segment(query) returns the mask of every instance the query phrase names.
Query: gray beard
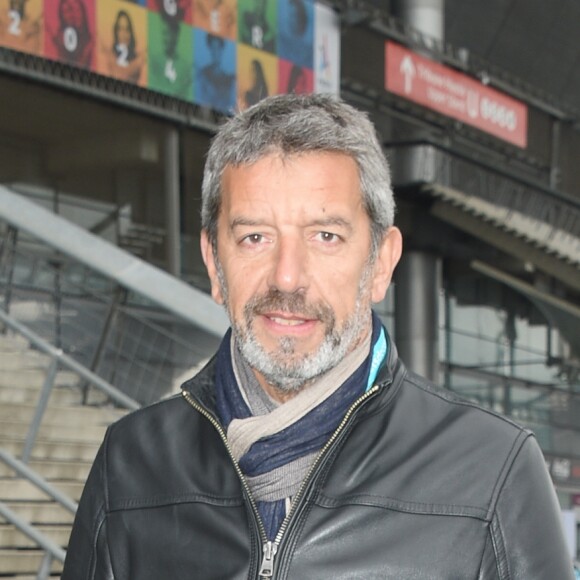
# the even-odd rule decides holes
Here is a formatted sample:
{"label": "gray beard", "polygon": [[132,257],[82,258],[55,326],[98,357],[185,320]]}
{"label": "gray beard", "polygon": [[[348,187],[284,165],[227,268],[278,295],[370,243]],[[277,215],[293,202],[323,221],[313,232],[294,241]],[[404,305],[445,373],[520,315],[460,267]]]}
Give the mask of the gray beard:
{"label": "gray beard", "polygon": [[[367,264],[360,280],[354,313],[344,322],[341,328],[336,328],[336,321],[334,313],[330,307],[324,303],[308,304],[301,293],[286,293],[273,289],[263,295],[253,297],[244,308],[244,324],[237,323],[228,309],[232,330],[237,346],[247,363],[262,375],[268,383],[283,393],[295,393],[315,379],[337,366],[360,342],[365,335],[365,330],[370,331],[371,322],[369,290],[368,286],[372,270],[372,264]],[[282,337],[274,351],[266,351],[258,341],[253,330],[253,321],[258,314],[269,309],[290,312],[297,312],[307,316],[321,320],[325,325],[326,329],[323,341],[315,352],[308,354],[296,354],[296,340],[291,337]],[[221,265],[216,261],[218,277],[225,304],[228,305],[228,291]]]}

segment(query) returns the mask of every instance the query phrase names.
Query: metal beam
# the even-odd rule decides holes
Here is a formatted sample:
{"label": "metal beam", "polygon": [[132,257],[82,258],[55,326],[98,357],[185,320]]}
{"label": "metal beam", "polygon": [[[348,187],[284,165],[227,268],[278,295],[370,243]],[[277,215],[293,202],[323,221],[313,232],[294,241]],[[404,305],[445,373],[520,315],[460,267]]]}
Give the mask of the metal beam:
{"label": "metal beam", "polygon": [[57,250],[107,277],[130,290],[175,314],[180,318],[193,324],[216,336],[222,336],[229,326],[229,322],[223,308],[215,303],[210,296],[161,270],[137,258],[105,240],[91,234],[82,228],[26,199],[0,185],[0,218],[40,240]]}
{"label": "metal beam", "polygon": [[538,269],[554,277],[575,290],[580,292],[580,273],[578,267],[557,259],[552,255],[517,236],[468,213],[460,208],[443,201],[437,201],[431,207],[431,213],[440,219],[484,241],[494,247],[523,261],[532,264]]}

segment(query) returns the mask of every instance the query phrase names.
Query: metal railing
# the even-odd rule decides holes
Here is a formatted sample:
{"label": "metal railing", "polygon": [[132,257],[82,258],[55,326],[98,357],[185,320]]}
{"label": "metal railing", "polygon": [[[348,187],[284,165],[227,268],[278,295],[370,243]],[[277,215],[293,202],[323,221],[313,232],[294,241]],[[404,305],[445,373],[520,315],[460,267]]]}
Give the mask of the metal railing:
{"label": "metal railing", "polygon": [[89,370],[58,348],[49,343],[32,331],[0,310],[0,321],[7,327],[24,337],[38,350],[46,354],[52,359],[40,393],[38,404],[25,441],[22,457],[24,463],[28,461],[54,386],[56,374],[60,365],[76,373],[89,384],[95,387],[104,393],[115,403],[124,408],[134,410],[141,406],[138,402],[132,399],[94,373]]}
{"label": "metal railing", "polygon": [[41,562],[37,575],[37,580],[45,580],[49,576],[54,559],[64,563],[66,551],[20,517],[4,503],[0,501],[0,515],[10,523],[16,526],[16,528],[28,537],[40,547],[44,550],[45,554]]}
{"label": "metal railing", "polygon": [[[57,370],[60,366],[76,373],[87,382],[104,393],[118,405],[129,410],[140,408],[140,404],[130,398],[54,346],[44,340],[32,331],[0,310],[0,320],[4,326],[25,338],[34,348],[50,357],[51,361],[40,394],[37,405],[24,442],[21,461],[0,447],[0,459],[15,471],[21,477],[30,482],[74,515],[77,509],[77,504],[65,494],[54,488],[43,478],[27,465],[31,455],[54,385]],[[5,503],[0,501],[0,515],[24,534],[43,550],[45,554],[41,562],[37,575],[38,580],[44,580],[49,576],[54,559],[64,563],[66,551],[13,511]]]}
{"label": "metal railing", "polygon": [[[13,525],[43,550],[45,554],[41,561],[37,575],[37,580],[45,580],[50,574],[54,560],[64,563],[66,551],[52,540],[12,510],[5,502],[0,501],[0,516]],[[0,460],[10,467],[23,478],[29,481],[68,511],[74,515],[77,510],[77,504],[67,496],[52,486],[24,463],[6,451],[0,448]]]}
{"label": "metal railing", "polygon": [[[73,514],[77,511],[77,504],[71,498],[53,487],[35,471],[28,466],[50,397],[54,389],[57,370],[63,369],[72,371],[79,375],[84,383],[102,392],[117,405],[126,409],[136,409],[140,407],[139,403],[128,397],[116,388],[46,341],[29,329],[0,310],[0,324],[25,338],[34,349],[48,355],[51,359],[23,445],[20,460],[0,447],[0,460],[16,471],[20,477],[28,481]],[[45,552],[36,575],[38,579],[43,580],[49,577],[54,561],[64,562],[65,550],[31,524],[12,510],[4,502],[0,501],[0,515]]]}
{"label": "metal railing", "polygon": [[[78,391],[80,403],[135,409],[164,395],[157,385],[167,385],[179,371],[191,372],[214,351],[227,320],[222,310],[213,303],[208,295],[165,273],[0,185],[0,328],[23,337],[34,350],[49,358],[32,417],[25,433],[20,460],[0,449],[0,460],[12,467],[23,477],[70,511],[76,510],[76,503],[56,490],[27,465],[34,453],[36,441],[52,395],[63,372],[69,372],[78,378],[73,387]],[[0,502],[0,515],[33,541],[44,553],[37,578],[47,578],[55,561],[64,561],[65,550],[4,504]]]}
{"label": "metal railing", "polygon": [[[171,313],[165,312],[99,274],[87,270],[61,256],[49,256],[19,251],[13,252],[9,272],[0,272],[0,292],[4,289],[4,310],[48,342],[61,349],[76,361],[142,404],[150,403],[164,395],[184,373],[189,372],[209,357],[217,344],[217,340]],[[89,389],[84,389],[87,404]]]}

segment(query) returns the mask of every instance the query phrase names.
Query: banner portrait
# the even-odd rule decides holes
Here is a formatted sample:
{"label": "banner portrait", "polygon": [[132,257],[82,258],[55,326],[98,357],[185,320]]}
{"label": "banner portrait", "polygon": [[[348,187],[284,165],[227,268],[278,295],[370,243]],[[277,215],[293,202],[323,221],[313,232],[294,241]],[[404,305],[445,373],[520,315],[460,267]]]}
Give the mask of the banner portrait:
{"label": "banner portrait", "polygon": [[56,0],[52,2],[46,2],[44,16],[45,25],[44,38],[45,42],[44,49],[44,56],[55,60],[87,69],[92,69],[95,65],[96,32],[95,27],[95,0]]}
{"label": "banner portrait", "polygon": [[313,71],[310,69],[288,61],[279,59],[279,76],[278,93],[286,93],[307,94],[313,91],[314,80]]}
{"label": "banner portrait", "polygon": [[249,45],[255,48],[273,53],[275,53],[277,48],[277,4],[276,0],[238,0],[238,41]]}
{"label": "banner portrait", "polygon": [[146,9],[128,2],[123,2],[119,0],[112,0],[108,2],[99,1],[97,12],[98,47],[97,54],[97,72],[128,82],[147,87],[147,17],[148,13]]}
{"label": "banner portrait", "polygon": [[237,64],[238,92],[237,104],[239,109],[244,109],[256,103],[265,97],[277,93],[278,85],[278,59],[274,56],[262,51],[243,45],[238,45],[238,60]]}
{"label": "banner portrait", "polygon": [[202,29],[212,34],[232,40],[237,40],[237,0],[194,0],[193,19],[194,26]]}
{"label": "banner portrait", "polygon": [[225,113],[230,113],[234,110],[236,102],[236,46],[234,42],[198,29],[194,34],[195,73],[194,92],[194,101],[199,104],[211,107]]}
{"label": "banner portrait", "polygon": [[158,13],[168,20],[176,20],[192,25],[192,0],[147,0],[147,6],[150,10]]}
{"label": "banner portrait", "polygon": [[148,40],[148,85],[150,89],[191,101],[193,97],[193,32],[191,27],[176,19],[165,16],[163,12],[152,12],[149,15]]}
{"label": "banner portrait", "polygon": [[312,0],[278,0],[278,54],[280,58],[291,61],[301,66],[312,69],[313,63],[314,19],[314,11]]}
{"label": "banner portrait", "polygon": [[43,12],[43,0],[0,0],[0,45],[15,50],[42,56],[44,47],[43,38],[44,27]]}

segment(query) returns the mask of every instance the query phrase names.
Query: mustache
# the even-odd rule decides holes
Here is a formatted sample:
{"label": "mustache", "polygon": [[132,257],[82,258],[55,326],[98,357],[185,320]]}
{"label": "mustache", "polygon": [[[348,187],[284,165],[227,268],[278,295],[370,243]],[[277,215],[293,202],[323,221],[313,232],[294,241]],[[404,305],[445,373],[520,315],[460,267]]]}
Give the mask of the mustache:
{"label": "mustache", "polygon": [[272,311],[286,312],[300,315],[306,318],[318,319],[333,328],[335,321],[334,311],[327,305],[321,302],[309,303],[302,292],[287,293],[271,287],[266,293],[252,297],[245,307],[244,312],[247,320],[251,320],[253,316]]}

